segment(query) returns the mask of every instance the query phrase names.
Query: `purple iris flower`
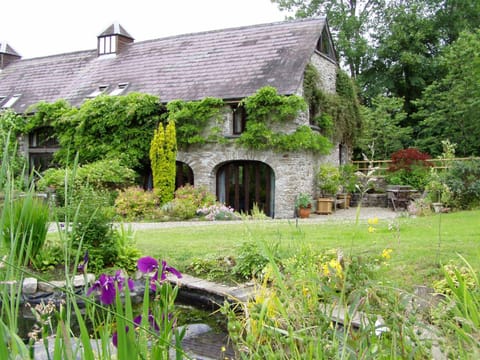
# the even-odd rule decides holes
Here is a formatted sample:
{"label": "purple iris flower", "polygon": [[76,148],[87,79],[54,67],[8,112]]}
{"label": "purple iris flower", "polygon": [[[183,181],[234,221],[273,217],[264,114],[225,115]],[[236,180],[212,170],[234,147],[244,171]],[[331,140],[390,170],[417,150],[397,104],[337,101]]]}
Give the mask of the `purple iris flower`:
{"label": "purple iris flower", "polygon": [[[113,278],[113,280],[119,285],[117,285],[120,292],[122,290],[124,285],[125,285],[125,278],[120,270],[117,270]],[[134,282],[132,279],[128,278],[127,279],[127,286],[128,286],[130,291],[133,291],[134,289]]]}
{"label": "purple iris flower", "polygon": [[94,282],[93,286],[87,291],[87,296],[94,292],[100,293],[100,300],[103,304],[108,305],[112,304],[116,294],[114,278],[105,274],[101,274],[98,280]]}
{"label": "purple iris flower", "polygon": [[[153,330],[157,332],[161,329],[160,328],[154,317],[154,315],[150,312],[148,315],[148,323]],[[139,316],[135,317],[133,321],[135,325],[140,326],[142,321],[142,315],[137,315]]]}
{"label": "purple iris flower", "polygon": [[[94,282],[93,286],[87,291],[87,296],[94,292],[100,293],[100,300],[103,304],[108,305],[112,304],[115,298],[116,294],[116,285],[120,292],[125,284],[125,278],[119,270],[114,276],[110,276],[105,274],[101,274],[98,280]],[[131,291],[134,287],[134,281],[128,278],[127,285]]]}
{"label": "purple iris flower", "polygon": [[[147,256],[139,259],[137,265],[139,270],[144,273],[150,273],[154,272],[154,273],[150,280],[150,287],[152,291],[156,291],[156,284],[158,280],[159,272],[159,264],[157,260],[151,257]],[[181,274],[178,270],[173,267],[167,265],[166,261],[162,260],[162,265],[160,277],[160,283],[165,281],[168,273],[171,273],[178,278],[182,278]]]}
{"label": "purple iris flower", "polygon": [[80,273],[85,273],[87,268],[87,265],[89,261],[89,256],[88,251],[87,249],[84,255],[83,260],[82,262],[78,264],[77,271]]}

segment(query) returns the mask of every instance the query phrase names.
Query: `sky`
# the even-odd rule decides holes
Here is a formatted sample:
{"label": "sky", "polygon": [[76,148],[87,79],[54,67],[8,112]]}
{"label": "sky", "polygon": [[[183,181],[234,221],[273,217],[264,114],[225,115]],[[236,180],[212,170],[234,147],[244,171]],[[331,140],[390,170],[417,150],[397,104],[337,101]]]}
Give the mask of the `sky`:
{"label": "sky", "polygon": [[268,0],[9,0],[3,0],[0,9],[0,42],[6,42],[25,59],[96,48],[97,36],[110,25],[115,22],[120,23],[136,42],[174,35],[280,21],[284,20],[288,14],[280,12],[277,5]]}

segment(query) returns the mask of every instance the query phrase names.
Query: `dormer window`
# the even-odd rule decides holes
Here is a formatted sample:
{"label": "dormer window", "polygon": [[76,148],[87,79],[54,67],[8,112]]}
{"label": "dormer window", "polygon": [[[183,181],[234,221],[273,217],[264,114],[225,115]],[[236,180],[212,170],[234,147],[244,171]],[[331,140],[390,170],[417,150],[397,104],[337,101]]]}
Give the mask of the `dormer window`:
{"label": "dormer window", "polygon": [[94,98],[104,93],[108,88],[108,86],[106,85],[101,85],[103,86],[99,86],[98,89],[95,90],[86,97],[90,98]]}
{"label": "dormer window", "polygon": [[117,87],[112,92],[111,90],[110,95],[114,96],[116,95],[120,95],[125,91],[128,86],[128,83],[119,83]]}
{"label": "dormer window", "polygon": [[97,50],[99,56],[111,54],[117,54],[121,53],[124,48],[134,41],[133,37],[118,23],[115,23],[110,26],[97,37],[98,41],[98,45]]}
{"label": "dormer window", "polygon": [[11,108],[21,96],[21,94],[15,94],[7,101],[2,106],[2,108],[6,109],[7,108]]}
{"label": "dormer window", "polygon": [[242,105],[238,104],[233,106],[232,105],[233,118],[232,131],[233,135],[238,135],[242,134],[245,130],[246,126],[246,113],[245,109]]}
{"label": "dormer window", "polygon": [[102,55],[116,53],[116,48],[117,48],[116,44],[117,36],[113,35],[109,36],[101,37],[98,38],[98,51],[99,55]]}
{"label": "dormer window", "polygon": [[332,44],[330,40],[329,32],[325,28],[322,32],[322,34],[317,43],[317,45],[316,50],[325,55],[333,60],[337,59],[336,58],[334,49]]}

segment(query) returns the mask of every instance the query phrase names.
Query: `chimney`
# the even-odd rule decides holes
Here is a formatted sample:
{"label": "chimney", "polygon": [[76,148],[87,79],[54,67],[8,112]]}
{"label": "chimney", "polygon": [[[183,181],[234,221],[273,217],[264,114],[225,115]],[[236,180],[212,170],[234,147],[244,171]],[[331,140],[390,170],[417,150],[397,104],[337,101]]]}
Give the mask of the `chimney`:
{"label": "chimney", "polygon": [[13,61],[21,59],[21,57],[8,43],[4,42],[0,42],[0,70],[4,69],[7,66]]}
{"label": "chimney", "polygon": [[113,23],[97,37],[98,41],[97,52],[99,56],[109,54],[117,54],[121,52],[127,45],[134,42],[134,38],[118,23]]}

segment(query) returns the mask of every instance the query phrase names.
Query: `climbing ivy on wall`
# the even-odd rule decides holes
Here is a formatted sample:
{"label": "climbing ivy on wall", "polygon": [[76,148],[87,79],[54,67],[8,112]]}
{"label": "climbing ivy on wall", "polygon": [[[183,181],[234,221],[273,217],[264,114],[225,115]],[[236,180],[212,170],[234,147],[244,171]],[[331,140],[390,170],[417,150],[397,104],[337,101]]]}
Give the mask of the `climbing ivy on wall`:
{"label": "climbing ivy on wall", "polygon": [[78,108],[70,107],[64,100],[52,104],[40,103],[33,108],[34,114],[29,120],[29,132],[43,126],[52,126],[53,132],[59,141],[60,149],[55,155],[55,159],[61,164],[67,164],[75,154],[79,153],[79,163],[84,164],[105,159],[119,159],[123,165],[144,173],[149,171],[149,162],[148,155],[150,143],[144,139],[150,139],[163,110],[158,97],[150,95],[137,93],[131,93],[124,96],[110,96],[104,95],[86,101]]}
{"label": "climbing ivy on wall", "polygon": [[[168,115],[170,121],[174,121],[176,126],[178,148],[186,148],[190,145],[197,144],[203,144],[208,141],[219,141],[221,132],[220,129],[220,122],[223,120],[221,111],[225,103],[221,99],[208,97],[198,101],[192,101],[174,100],[167,104]],[[213,121],[214,125],[207,132],[207,127]]]}
{"label": "climbing ivy on wall", "polygon": [[304,79],[304,96],[309,106],[309,110],[313,114],[315,123],[327,136],[331,135],[333,139],[351,145],[355,144],[360,134],[362,126],[362,121],[356,88],[354,83],[350,77],[342,70],[337,70],[336,83],[336,94],[330,94],[323,91],[319,88],[320,82],[318,71],[313,65],[309,64],[305,70]]}
{"label": "climbing ivy on wall", "polygon": [[165,127],[161,122],[155,131],[151,142],[149,155],[151,163],[154,190],[161,202],[163,204],[173,200],[175,188],[176,162],[177,145],[175,125],[174,121],[169,121]]}
{"label": "climbing ivy on wall", "polygon": [[327,153],[331,146],[328,140],[323,136],[313,131],[307,126],[299,126],[294,133],[289,134],[282,132],[276,132],[272,130],[272,125],[276,123],[283,123],[294,120],[301,112],[306,110],[306,102],[302,97],[294,95],[289,96],[279,95],[276,89],[272,87],[263,87],[251,96],[246,98],[242,102],[247,114],[246,130],[239,136],[238,143],[245,147],[258,150],[269,149],[280,151],[312,150]]}

